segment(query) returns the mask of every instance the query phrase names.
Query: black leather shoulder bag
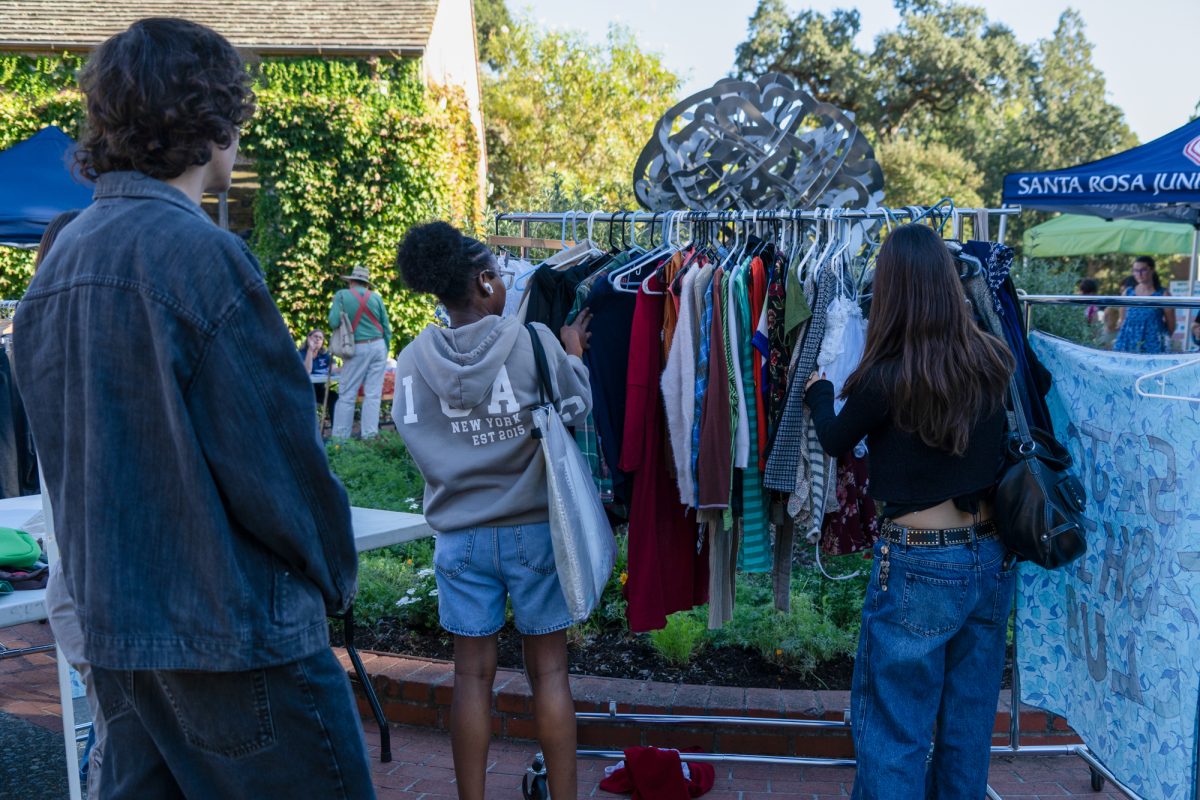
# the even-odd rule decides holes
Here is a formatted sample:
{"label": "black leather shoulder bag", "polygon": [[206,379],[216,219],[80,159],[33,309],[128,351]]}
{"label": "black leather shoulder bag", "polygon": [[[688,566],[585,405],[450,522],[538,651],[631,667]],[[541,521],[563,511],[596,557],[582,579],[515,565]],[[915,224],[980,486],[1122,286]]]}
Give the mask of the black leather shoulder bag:
{"label": "black leather shoulder bag", "polygon": [[1084,486],[1071,471],[1073,461],[1067,449],[1051,435],[1038,429],[1029,429],[1013,377],[1009,381],[1009,393],[1015,425],[1008,435],[1006,454],[1007,463],[996,489],[995,508],[997,526],[1004,544],[1021,559],[1033,562],[1046,569],[1057,569],[1081,557],[1087,550],[1082,517],[1086,502]]}

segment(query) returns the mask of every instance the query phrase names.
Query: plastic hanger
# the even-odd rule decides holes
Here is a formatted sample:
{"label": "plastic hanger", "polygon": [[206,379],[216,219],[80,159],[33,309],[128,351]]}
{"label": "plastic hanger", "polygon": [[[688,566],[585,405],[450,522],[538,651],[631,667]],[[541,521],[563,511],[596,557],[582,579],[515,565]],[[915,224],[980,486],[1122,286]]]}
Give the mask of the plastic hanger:
{"label": "plastic hanger", "polygon": [[[1177,400],[1193,403],[1200,403],[1200,376],[1197,376],[1196,387],[1196,395],[1191,396],[1169,394],[1165,393],[1165,375],[1190,368],[1200,367],[1200,357],[1185,362],[1146,373],[1138,378],[1134,384],[1135,392],[1140,396],[1146,398]],[[1142,388],[1142,382],[1154,378],[1159,380],[1159,392],[1149,392]]]}
{"label": "plastic hanger", "polygon": [[[806,251],[802,254],[801,259],[795,266],[795,279],[803,281],[806,277],[805,271],[814,254],[819,251],[822,240],[822,235],[824,231],[824,225],[822,220],[818,218],[814,220],[814,238],[812,243]],[[789,267],[789,277],[792,270]]]}
{"label": "plastic hanger", "polygon": [[739,248],[741,237],[741,227],[737,224],[737,220],[731,211],[729,219],[734,222],[734,231],[735,237],[734,244],[727,253],[723,261],[719,264],[719,268],[726,268]]}
{"label": "plastic hanger", "polygon": [[[628,293],[636,293],[641,281],[631,286],[623,281],[628,276],[634,274],[649,264],[655,262],[665,249],[663,246],[654,247],[652,241],[650,249],[639,248],[636,239],[636,227],[631,227],[631,236],[635,249],[641,250],[642,254],[629,263],[611,272],[607,277],[609,282],[615,290]],[[657,212],[652,215],[651,226],[658,216],[662,212]],[[636,216],[633,223],[636,225]]]}
{"label": "plastic hanger", "polygon": [[568,211],[563,214],[560,231],[562,248],[560,252],[546,259],[543,263],[558,271],[563,271],[577,265],[582,261],[603,254],[589,242],[577,242],[568,249],[566,245],[566,231],[568,216],[572,219],[573,225],[578,212],[574,211]]}
{"label": "plastic hanger", "polygon": [[839,243],[834,231],[833,225],[834,213],[833,209],[825,209],[823,214],[829,228],[829,239],[824,250],[817,259],[814,265],[813,279],[817,278],[825,267],[829,260],[830,255],[834,247]]}
{"label": "plastic hanger", "polygon": [[[672,241],[671,236],[671,229],[681,212],[675,211],[668,211],[663,231],[664,243],[669,259],[684,248],[678,240]],[[648,275],[641,283],[641,291],[649,295],[664,295],[667,291],[656,291],[649,288],[649,283],[652,278],[661,271],[661,267]]]}

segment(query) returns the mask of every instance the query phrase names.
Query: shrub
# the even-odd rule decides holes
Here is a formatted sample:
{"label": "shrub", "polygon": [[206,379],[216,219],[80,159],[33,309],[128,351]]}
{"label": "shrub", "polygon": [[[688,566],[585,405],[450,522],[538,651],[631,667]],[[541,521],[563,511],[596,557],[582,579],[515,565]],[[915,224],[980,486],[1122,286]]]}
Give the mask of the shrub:
{"label": "shrub", "polygon": [[668,618],[666,627],[661,630],[651,632],[649,636],[651,643],[661,656],[670,663],[679,666],[686,666],[706,637],[706,623],[694,609],[693,611],[675,613]]}
{"label": "shrub", "polygon": [[626,615],[627,605],[623,590],[628,568],[627,533],[623,526],[615,533],[618,550],[612,573],[596,608],[588,619],[580,626],[585,633],[614,628],[626,630],[628,624]]}
{"label": "shrub", "polygon": [[438,627],[438,606],[436,582],[432,565],[432,540],[422,540],[414,543],[362,553],[359,560],[359,591],[355,603],[356,617],[365,625],[373,625],[385,618],[397,619],[410,627],[430,630]]}
{"label": "shrub", "polygon": [[[459,89],[424,85],[417,59],[264,58],[255,70],[258,111],[242,132],[241,150],[251,159],[261,187],[254,196],[254,229],[250,242],[263,267],[268,285],[286,322],[295,333],[325,324],[331,296],[342,284],[337,276],[356,263],[370,267],[401,346],[432,319],[433,302],[404,288],[392,265],[396,245],[409,225],[439,216],[471,229],[478,225],[482,206],[476,176],[480,155],[464,92]],[[84,114],[75,76],[84,61],[75,55],[35,56],[0,54],[0,150],[51,124],[77,139]],[[0,247],[0,298],[20,299],[32,274],[33,253]]]}
{"label": "shrub", "polygon": [[812,597],[815,608],[827,619],[835,625],[856,637],[860,628],[862,607],[872,566],[871,559],[856,555],[822,558],[827,573],[842,580],[832,580],[822,575],[815,562],[809,563],[812,554],[810,549],[800,556],[800,562],[793,570],[793,591],[804,593]]}
{"label": "shrub", "polygon": [[398,434],[385,430],[375,439],[334,441],[327,443],[326,449],[332,471],[341,479],[347,490],[351,505],[386,510],[420,513],[423,500],[424,480]]}
{"label": "shrub", "polygon": [[764,658],[803,674],[811,673],[821,662],[853,654],[857,635],[838,626],[815,606],[812,594],[797,590],[794,579],[789,612],[783,613],[774,608],[770,575],[739,575],[734,618],[721,629],[709,634],[715,646],[737,646],[755,650]]}
{"label": "shrub", "polygon": [[[1014,265],[1012,275],[1015,286],[1030,294],[1067,295],[1076,294],[1078,280],[1084,275],[1082,262],[1065,262],[1061,260],[1033,258]],[[1039,330],[1078,343],[1091,344],[1094,335],[1087,325],[1085,306],[1034,306],[1031,328]]]}

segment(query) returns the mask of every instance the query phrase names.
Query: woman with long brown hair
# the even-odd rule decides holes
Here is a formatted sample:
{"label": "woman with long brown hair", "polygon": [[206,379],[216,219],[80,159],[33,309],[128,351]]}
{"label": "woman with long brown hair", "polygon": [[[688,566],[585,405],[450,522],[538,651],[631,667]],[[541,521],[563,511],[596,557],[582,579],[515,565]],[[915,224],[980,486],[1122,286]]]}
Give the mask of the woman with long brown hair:
{"label": "woman with long brown hair", "polygon": [[[805,395],[821,445],[830,454],[844,453],[865,436],[869,448],[870,496],[883,503],[883,520],[864,606],[852,687],[852,723],[858,769],[853,798],[977,798],[985,795],[991,736],[1000,684],[1015,572],[991,518],[990,499],[1004,461],[1005,392],[1014,362],[1005,344],[976,326],[951,255],[937,234],[922,225],[904,225],[890,235],[879,250],[864,358],[843,389],[845,407],[835,415],[833,385],[814,373]],[[935,748],[926,774],[931,740]]]}

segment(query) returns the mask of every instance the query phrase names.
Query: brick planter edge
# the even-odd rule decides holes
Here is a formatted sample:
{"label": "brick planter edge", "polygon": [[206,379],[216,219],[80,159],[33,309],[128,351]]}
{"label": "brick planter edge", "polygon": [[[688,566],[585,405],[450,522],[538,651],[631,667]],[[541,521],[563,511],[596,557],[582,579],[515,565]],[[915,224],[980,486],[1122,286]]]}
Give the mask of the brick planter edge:
{"label": "brick planter edge", "polygon": [[[570,682],[577,712],[607,712],[614,701],[620,713],[842,720],[849,705],[849,692],[722,687],[571,675]],[[681,749],[695,747],[707,752],[842,758],[854,757],[849,728],[793,729],[712,724],[692,725],[653,725],[616,721],[581,721],[578,736],[580,748],[620,750],[633,745],[654,745]],[[453,687],[452,662],[360,650],[362,660],[389,722],[447,730]],[[522,740],[535,740],[530,687],[522,672],[499,668],[493,690],[492,731],[497,736]],[[1067,745],[1081,742],[1062,717],[1022,704],[1019,717],[1022,745]],[[994,745],[1007,745],[1011,714],[1009,690],[1001,691],[994,730]],[[349,676],[363,717],[368,720],[372,714],[345,650],[334,648]]]}

